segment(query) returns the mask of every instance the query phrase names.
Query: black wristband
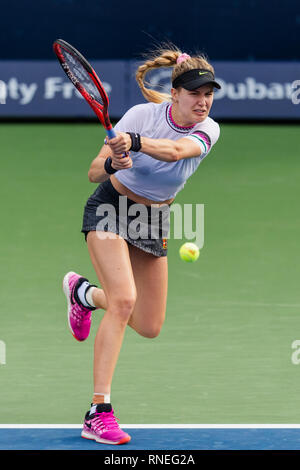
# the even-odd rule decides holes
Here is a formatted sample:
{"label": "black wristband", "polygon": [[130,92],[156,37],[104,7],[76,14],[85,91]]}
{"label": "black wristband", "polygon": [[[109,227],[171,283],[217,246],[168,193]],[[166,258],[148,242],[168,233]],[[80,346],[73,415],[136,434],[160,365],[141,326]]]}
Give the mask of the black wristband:
{"label": "black wristband", "polygon": [[112,164],[112,160],[111,157],[107,157],[104,164],[104,168],[107,174],[113,174],[117,171],[119,171],[115,169],[110,165]]}
{"label": "black wristband", "polygon": [[128,150],[131,150],[135,152],[139,152],[141,148],[141,145],[140,134],[132,132],[126,132],[129,136],[130,134],[131,142],[131,148]]}

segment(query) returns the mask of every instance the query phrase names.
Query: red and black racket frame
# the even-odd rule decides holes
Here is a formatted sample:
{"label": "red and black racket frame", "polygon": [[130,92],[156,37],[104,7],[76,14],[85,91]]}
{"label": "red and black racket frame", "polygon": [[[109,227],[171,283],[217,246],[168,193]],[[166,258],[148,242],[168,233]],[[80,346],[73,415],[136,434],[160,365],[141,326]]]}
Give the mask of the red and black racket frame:
{"label": "red and black racket frame", "polygon": [[[106,130],[109,139],[115,138],[116,134],[110,121],[108,113],[109,99],[99,78],[87,60],[83,57],[81,53],[68,43],[62,39],[58,39],[54,42],[53,47],[54,51],[64,71],[70,80],[89,104]],[[78,60],[86,71],[97,88],[101,96],[103,103],[103,105],[94,99],[86,90],[72,72],[63,54],[62,49],[66,50],[70,54]]]}

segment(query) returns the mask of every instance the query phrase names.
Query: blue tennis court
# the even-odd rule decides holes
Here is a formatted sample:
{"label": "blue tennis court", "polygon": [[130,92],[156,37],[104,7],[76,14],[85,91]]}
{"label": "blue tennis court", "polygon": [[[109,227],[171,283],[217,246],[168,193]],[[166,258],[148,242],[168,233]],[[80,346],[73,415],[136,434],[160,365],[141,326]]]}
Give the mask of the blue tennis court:
{"label": "blue tennis court", "polygon": [[132,437],[131,442],[123,446],[104,445],[81,438],[79,427],[69,428],[0,428],[0,450],[112,450],[116,448],[120,451],[143,450],[270,450],[300,450],[300,428],[295,428],[241,428],[223,428],[219,429],[211,428],[124,428]]}

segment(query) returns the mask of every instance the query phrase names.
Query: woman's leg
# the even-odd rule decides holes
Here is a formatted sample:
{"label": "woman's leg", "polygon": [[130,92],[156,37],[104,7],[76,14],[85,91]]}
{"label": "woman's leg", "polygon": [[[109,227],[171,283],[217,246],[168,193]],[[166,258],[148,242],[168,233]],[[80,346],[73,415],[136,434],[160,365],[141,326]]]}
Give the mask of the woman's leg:
{"label": "woman's leg", "polygon": [[130,257],[135,283],[137,290],[137,299],[131,316],[128,324],[141,335],[150,338],[158,336],[164,322],[167,301],[168,279],[168,270],[167,257],[156,257],[153,255],[145,252],[134,246],[130,245],[129,250]]}
{"label": "woman's leg", "polygon": [[99,293],[93,296],[95,301],[98,294],[99,302],[102,296],[102,303],[106,302],[106,310],[96,335],[94,349],[94,393],[101,393],[109,394],[114,371],[121,347],[126,327],[129,319],[132,314],[136,300],[136,289],[127,243],[121,237],[115,236],[114,239],[99,239],[96,232],[88,232],[87,241],[89,251],[93,265],[106,297]]}
{"label": "woman's leg", "polygon": [[[129,252],[132,269],[137,290],[137,298],[133,312],[128,323],[136,332],[145,337],[153,338],[158,335],[164,322],[167,299],[168,281],[168,270],[167,257],[162,257],[158,258],[139,249],[129,244]],[[105,292],[101,289],[95,289],[93,292],[93,300],[96,306],[106,310],[107,306]],[[93,253],[90,253],[93,264],[96,262]]]}

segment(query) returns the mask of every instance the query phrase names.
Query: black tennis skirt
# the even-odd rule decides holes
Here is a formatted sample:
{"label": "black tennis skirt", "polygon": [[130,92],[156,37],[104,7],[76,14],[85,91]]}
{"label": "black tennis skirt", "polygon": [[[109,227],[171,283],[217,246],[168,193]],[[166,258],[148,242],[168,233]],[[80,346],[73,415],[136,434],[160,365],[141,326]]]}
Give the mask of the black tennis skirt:
{"label": "black tennis skirt", "polygon": [[109,179],[99,185],[95,191],[88,199],[84,209],[82,231],[85,235],[85,239],[89,231],[97,231],[101,238],[108,236],[108,233],[113,234],[117,234],[124,239],[130,244],[157,257],[167,256],[167,240],[169,231],[170,211],[170,207],[168,204],[147,206],[142,204],[138,204],[127,197],[120,194],[113,186]]}

